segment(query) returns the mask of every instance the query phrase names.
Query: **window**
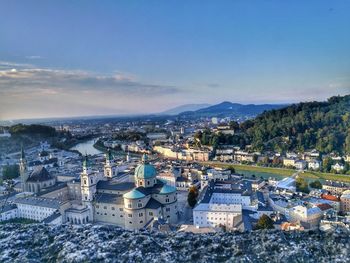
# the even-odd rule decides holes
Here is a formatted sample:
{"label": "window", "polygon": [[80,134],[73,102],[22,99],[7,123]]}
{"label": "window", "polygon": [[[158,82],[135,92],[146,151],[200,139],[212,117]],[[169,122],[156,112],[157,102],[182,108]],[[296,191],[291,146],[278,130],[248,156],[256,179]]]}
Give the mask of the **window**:
{"label": "window", "polygon": [[128,217],[131,218],[132,218],[132,214],[128,214]]}
{"label": "window", "polygon": [[93,183],[93,179],[91,177],[91,183]]}
{"label": "window", "polygon": [[141,224],[144,222],[141,220],[140,223]]}
{"label": "window", "polygon": [[153,212],[149,212],[149,216],[153,216]]}
{"label": "window", "polygon": [[150,183],[151,182],[147,181],[147,185],[150,185]]}
{"label": "window", "polygon": [[107,206],[104,206],[104,209],[107,209]]}
{"label": "window", "polygon": [[130,202],[128,205],[128,208],[131,208],[132,206]]}
{"label": "window", "polygon": [[115,216],[115,214],[112,214],[112,216]]}
{"label": "window", "polygon": [[142,203],[138,203],[138,207],[142,207]]}
{"label": "window", "polygon": [[168,197],[165,201],[168,203],[170,201]]}
{"label": "window", "polygon": [[115,207],[112,207],[111,210],[115,210]]}
{"label": "window", "polygon": [[139,217],[142,217],[143,215],[143,213],[139,213]]}
{"label": "window", "polygon": [[123,211],[123,208],[119,208],[119,211]]}
{"label": "window", "polygon": [[121,219],[123,216],[124,215],[120,215]]}
{"label": "window", "polygon": [[84,180],[84,184],[86,185],[87,184],[87,180],[85,178]]}
{"label": "window", "polygon": [[139,180],[139,185],[142,186],[143,185],[141,180],[140,182]]}
{"label": "window", "polygon": [[170,210],[170,208],[166,208],[166,211],[169,212]]}

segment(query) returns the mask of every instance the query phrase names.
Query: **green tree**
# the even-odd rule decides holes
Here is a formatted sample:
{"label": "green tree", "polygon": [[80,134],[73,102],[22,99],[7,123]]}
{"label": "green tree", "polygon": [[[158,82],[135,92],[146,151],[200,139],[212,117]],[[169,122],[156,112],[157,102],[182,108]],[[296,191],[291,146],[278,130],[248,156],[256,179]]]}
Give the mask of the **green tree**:
{"label": "green tree", "polygon": [[307,181],[303,178],[301,177],[297,177],[296,182],[296,190],[300,192],[308,193],[309,191],[308,185]]}
{"label": "green tree", "polygon": [[334,162],[333,161],[330,157],[326,157],[323,161],[322,167],[322,171],[325,172],[329,172],[331,170],[331,166],[332,166]]}
{"label": "green tree", "polygon": [[256,229],[273,229],[274,227],[274,223],[272,219],[268,216],[264,214],[258,219],[256,226]]}
{"label": "green tree", "polygon": [[12,179],[16,178],[20,176],[19,170],[19,166],[17,165],[6,165],[8,166],[4,166],[3,171],[3,179],[5,180]]}
{"label": "green tree", "polygon": [[189,190],[188,196],[187,199],[189,206],[192,208],[196,205],[197,201],[198,193],[198,189],[196,187],[192,186]]}
{"label": "green tree", "polygon": [[311,187],[317,189],[322,189],[322,184],[319,180],[315,180],[317,181],[314,181],[309,184],[310,186]]}
{"label": "green tree", "polygon": [[345,152],[349,154],[350,154],[350,135],[349,133],[346,137],[345,142]]}
{"label": "green tree", "polygon": [[231,171],[231,174],[234,174],[236,172],[234,167],[231,165],[226,168]]}

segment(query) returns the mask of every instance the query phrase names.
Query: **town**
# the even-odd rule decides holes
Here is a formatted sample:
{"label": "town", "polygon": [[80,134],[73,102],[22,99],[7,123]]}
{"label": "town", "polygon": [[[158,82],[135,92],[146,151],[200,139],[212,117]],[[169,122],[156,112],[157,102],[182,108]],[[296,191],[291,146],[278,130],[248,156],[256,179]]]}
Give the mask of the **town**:
{"label": "town", "polygon": [[[48,224],[112,224],[128,230],[155,229],[162,231],[180,231],[198,233],[229,231],[251,231],[263,228],[274,228],[286,231],[320,229],[325,231],[340,227],[349,230],[350,220],[350,155],[322,154],[314,148],[301,152],[252,151],[251,145],[240,146],[222,143],[209,144],[206,137],[229,138],[240,132],[239,120],[211,117],[194,121],[152,120],[112,122],[106,119],[104,124],[91,122],[54,123],[52,127],[57,132],[68,133],[72,137],[88,138],[67,150],[56,146],[65,142],[66,138],[61,139],[61,143],[52,145],[47,141],[42,141],[34,146],[17,148],[18,152],[1,154],[2,183],[1,190],[1,222],[42,222]],[[2,140],[11,140],[12,135],[4,126],[2,134]]]}

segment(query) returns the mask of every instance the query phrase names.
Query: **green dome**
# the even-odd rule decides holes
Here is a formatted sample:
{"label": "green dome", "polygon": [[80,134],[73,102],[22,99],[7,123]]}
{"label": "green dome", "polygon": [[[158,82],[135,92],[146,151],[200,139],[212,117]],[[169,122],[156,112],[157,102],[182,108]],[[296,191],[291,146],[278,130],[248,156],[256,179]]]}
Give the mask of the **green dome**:
{"label": "green dome", "polygon": [[135,177],[137,177],[139,179],[150,179],[156,177],[156,170],[153,165],[147,164],[142,164],[138,166],[137,166],[135,170]]}
{"label": "green dome", "polygon": [[145,197],[145,195],[139,191],[135,189],[133,189],[133,190],[124,194],[123,197],[129,199],[139,199]]}
{"label": "green dome", "polygon": [[167,194],[174,193],[176,190],[176,188],[172,186],[168,185],[164,185],[161,189],[162,190],[158,193],[161,194]]}

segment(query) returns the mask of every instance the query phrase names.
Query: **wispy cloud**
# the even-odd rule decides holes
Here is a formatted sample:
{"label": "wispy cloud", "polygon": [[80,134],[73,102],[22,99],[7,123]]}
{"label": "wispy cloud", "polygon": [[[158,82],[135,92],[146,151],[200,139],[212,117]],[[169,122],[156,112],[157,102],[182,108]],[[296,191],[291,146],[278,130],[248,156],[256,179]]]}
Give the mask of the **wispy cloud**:
{"label": "wispy cloud", "polygon": [[85,71],[77,70],[61,70],[36,68],[14,69],[15,65],[5,64],[8,68],[4,70],[0,70],[0,86],[2,92],[21,91],[25,92],[31,89],[44,89],[48,87],[51,89],[56,89],[61,92],[65,90],[71,90],[71,89],[83,91],[96,90],[103,90],[107,92],[119,93],[125,95],[130,94],[132,95],[139,94],[143,96],[149,96],[171,94],[179,92],[178,88],[174,86],[149,83],[138,81],[128,75],[124,75],[120,72],[109,75],[110,74],[103,75]]}
{"label": "wispy cloud", "polygon": [[43,59],[43,57],[42,56],[34,55],[30,55],[32,56],[27,56],[24,58],[28,59],[32,60],[30,59],[34,60],[39,59]]}
{"label": "wispy cloud", "polygon": [[176,94],[181,94],[182,90],[175,86],[156,83],[151,83],[138,80],[134,75],[117,71],[109,74],[99,74],[92,72],[81,70],[69,70],[45,68],[39,68],[29,64],[13,63],[4,61],[0,61],[0,119],[38,117],[80,115],[109,114],[131,113],[136,112],[153,112],[163,103],[163,99],[159,99],[159,97],[172,97]]}

